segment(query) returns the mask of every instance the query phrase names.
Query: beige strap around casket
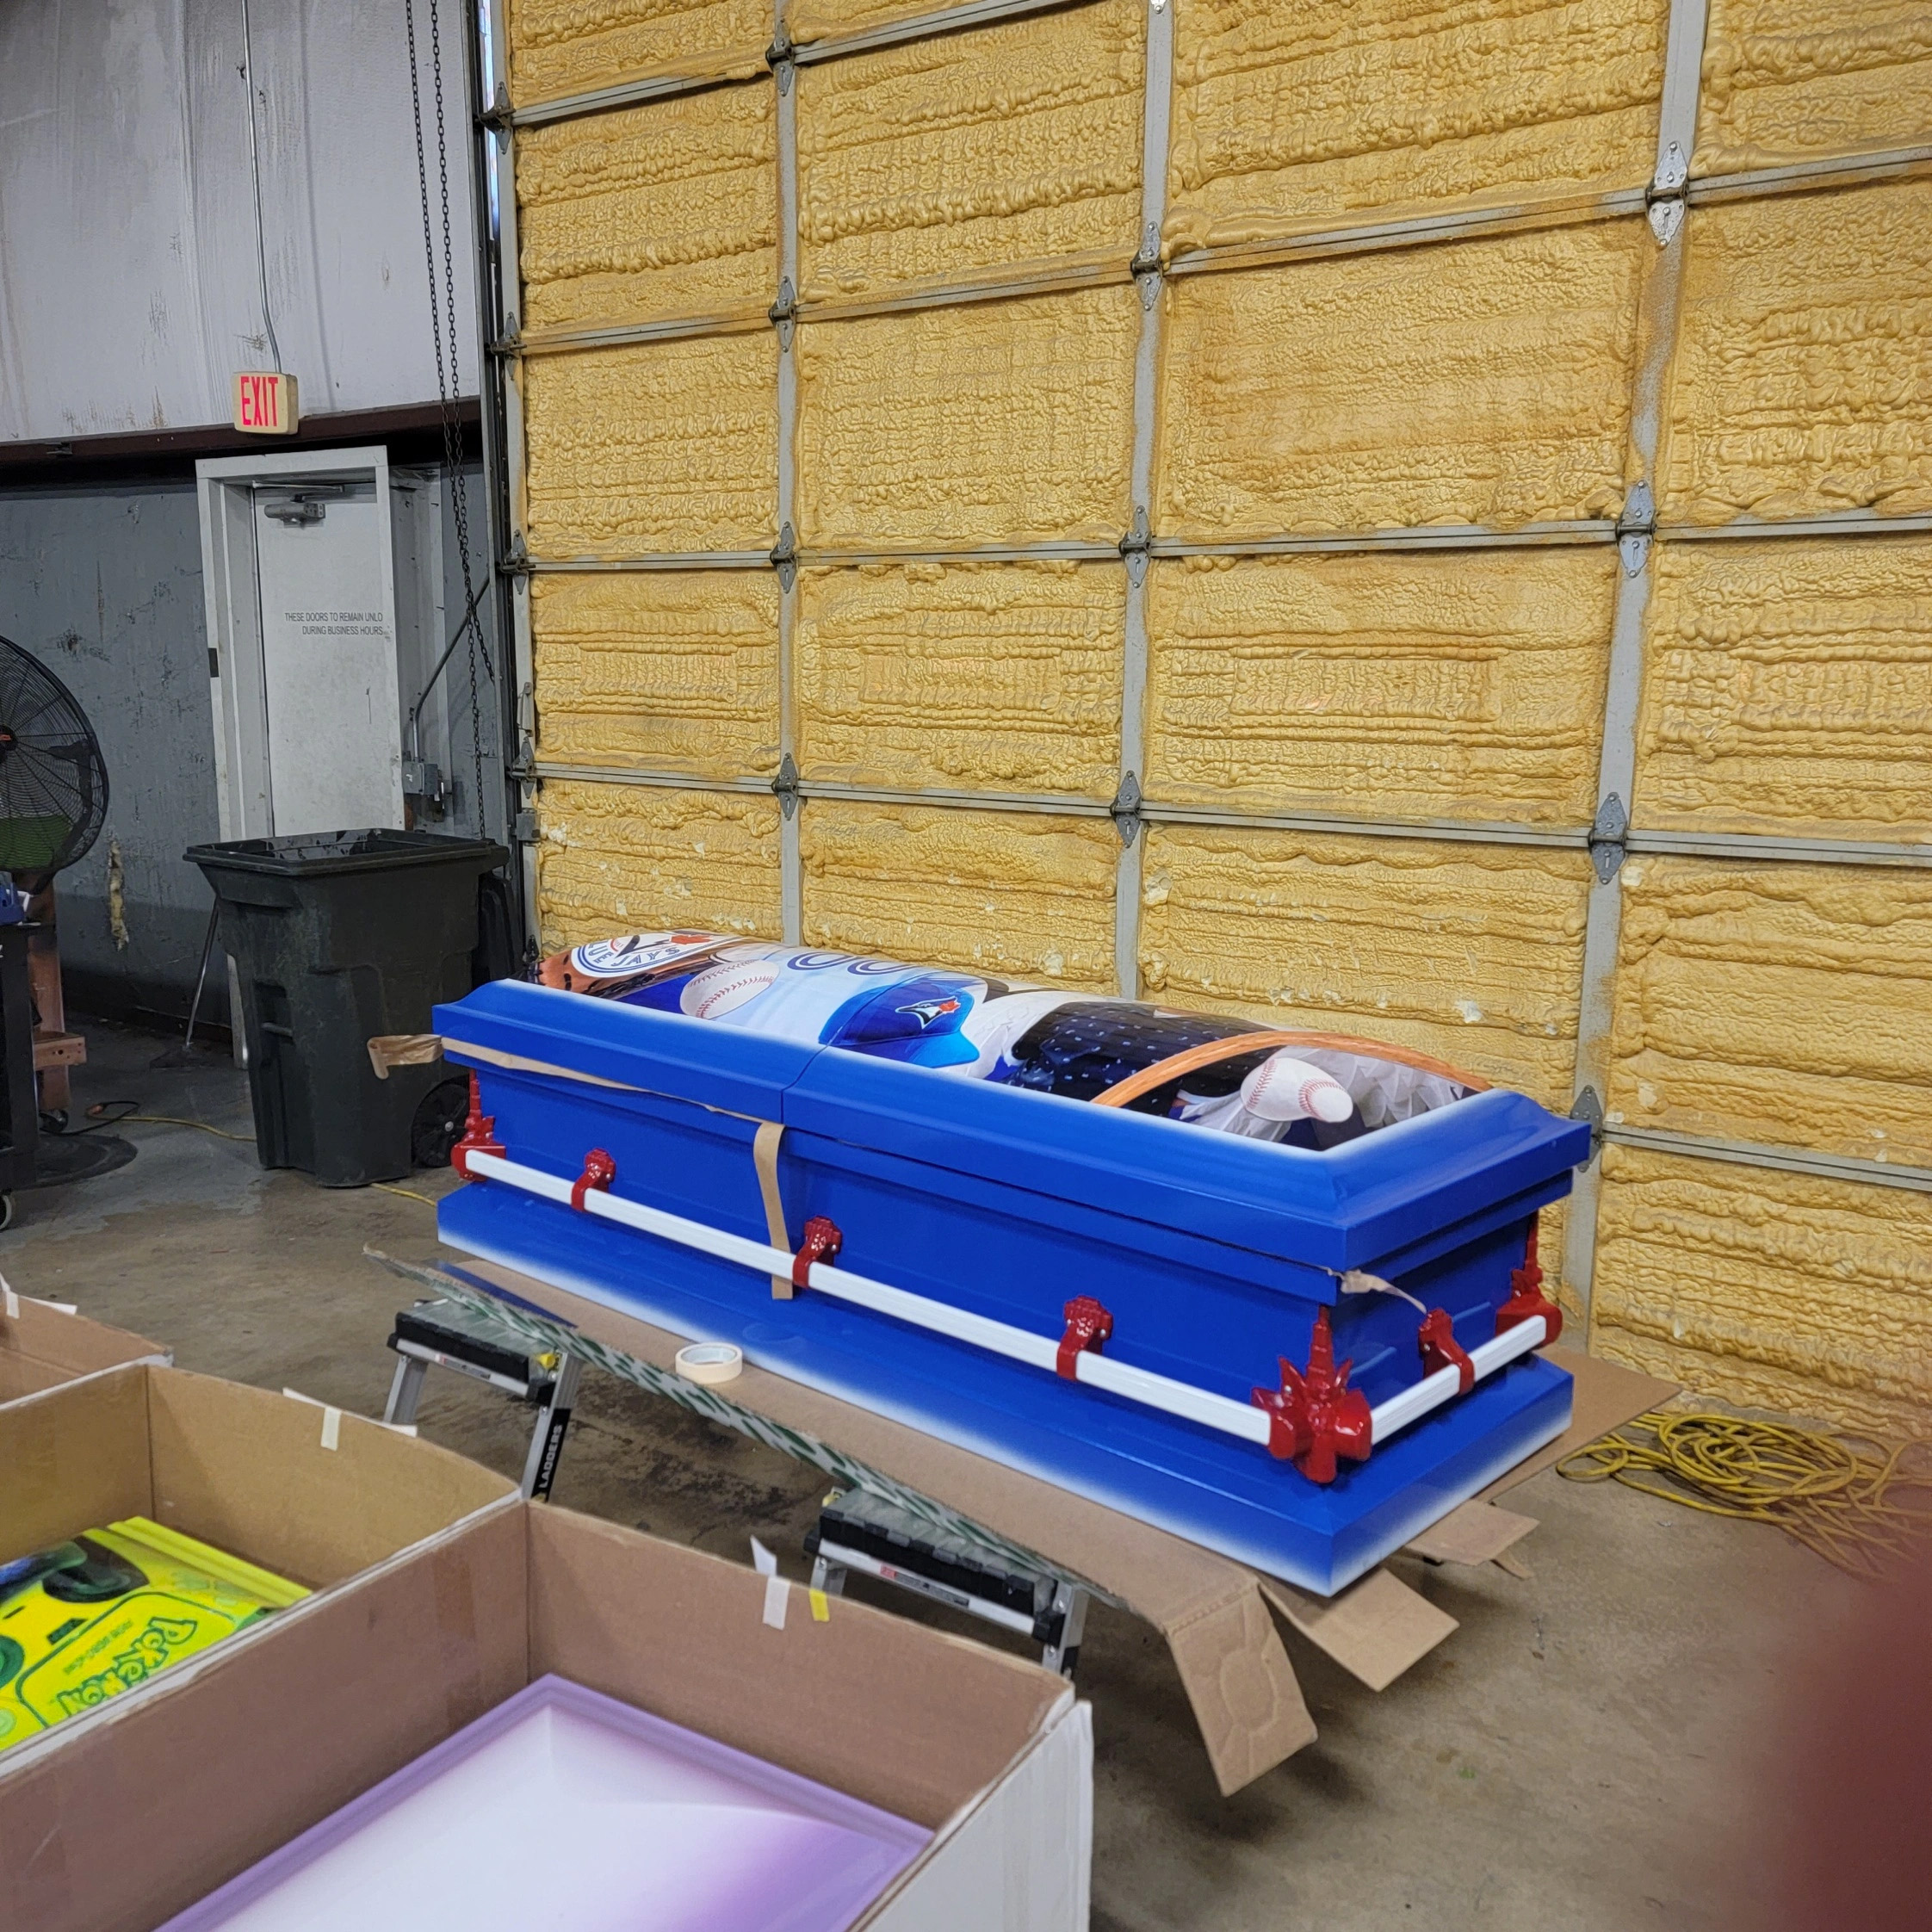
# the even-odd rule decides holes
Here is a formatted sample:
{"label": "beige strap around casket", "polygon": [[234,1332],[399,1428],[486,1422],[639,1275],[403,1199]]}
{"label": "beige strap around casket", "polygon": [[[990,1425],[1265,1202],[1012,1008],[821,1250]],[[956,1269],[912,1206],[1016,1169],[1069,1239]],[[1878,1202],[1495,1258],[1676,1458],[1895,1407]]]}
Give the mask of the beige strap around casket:
{"label": "beige strap around casket", "polygon": [[[777,1154],[784,1127],[780,1124],[697,1102],[709,1112],[757,1122],[752,1151],[771,1245],[786,1253],[791,1252],[777,1181]],[[467,1042],[447,1040],[442,1045],[492,1065],[627,1092],[652,1093],[656,1091]],[[794,1289],[790,1276],[771,1276],[774,1299],[793,1299]]]}
{"label": "beige strap around casket", "polygon": [[[771,1246],[789,1253],[792,1248],[785,1223],[777,1178],[777,1155],[784,1127],[780,1124],[766,1121],[759,1124],[754,1137],[752,1151]],[[775,1274],[770,1278],[774,1299],[793,1299],[794,1285],[790,1277]]]}

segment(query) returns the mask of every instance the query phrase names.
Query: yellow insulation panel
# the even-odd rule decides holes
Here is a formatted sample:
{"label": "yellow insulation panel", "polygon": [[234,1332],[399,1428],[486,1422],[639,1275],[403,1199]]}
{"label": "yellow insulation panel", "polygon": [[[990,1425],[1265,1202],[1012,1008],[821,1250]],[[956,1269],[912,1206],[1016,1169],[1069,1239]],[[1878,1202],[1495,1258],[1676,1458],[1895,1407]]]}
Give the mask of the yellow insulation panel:
{"label": "yellow insulation panel", "polygon": [[1669,0],[1500,0],[1477,7],[1450,0],[1191,0],[1177,12],[1167,241],[1174,251],[1259,241],[1370,218],[1464,205],[1514,203],[1640,186],[1653,166]]}
{"label": "yellow insulation panel", "polygon": [[1140,211],[1142,93],[1145,46],[1142,0],[1108,2],[802,68],[798,106],[801,295],[807,300],[833,300],[904,283],[959,282],[1022,263],[1112,257],[1123,267],[1136,250]]}
{"label": "yellow insulation panel", "polygon": [[775,88],[764,84],[705,90],[610,115],[585,116],[523,130],[518,136],[517,172],[525,331],[631,325],[662,319],[766,308],[778,282]]}
{"label": "yellow insulation panel", "polygon": [[1637,1125],[1932,1167],[1932,871],[1644,858],[1625,863],[1608,1118]]}
{"label": "yellow insulation panel", "polygon": [[1141,966],[1147,993],[1179,1006],[1232,1012],[1279,1025],[1353,1033],[1421,1049],[1484,1077],[1523,1089],[1562,1112],[1569,1107],[1590,864],[1581,851],[1168,824],[1149,828],[1144,861]]}
{"label": "yellow insulation panel", "polygon": [[553,762],[723,777],[775,773],[779,761],[777,579],[771,572],[678,572],[540,574],[531,581],[531,621],[539,708],[539,756]]}
{"label": "yellow insulation panel", "polygon": [[804,806],[801,821],[803,933],[807,942],[1105,992],[1114,988],[1113,891],[1119,845],[1110,821],[1004,812],[852,803],[816,799]]}
{"label": "yellow insulation panel", "polygon": [[511,0],[508,34],[511,96],[519,107],[658,75],[750,74],[763,71],[763,53],[772,35],[771,0]]}
{"label": "yellow insulation panel", "polygon": [[682,339],[530,357],[523,363],[528,544],[532,554],[544,558],[619,557],[657,552],[769,548],[776,540],[777,347],[774,331],[752,334]]}
{"label": "yellow insulation panel", "polygon": [[1141,307],[1133,289],[1122,287],[806,325],[796,336],[801,542],[808,546],[951,546],[1054,539],[1117,542],[1129,519],[1132,375]]}
{"label": "yellow insulation panel", "polygon": [[1007,565],[918,565],[801,573],[796,643],[799,765],[805,777],[871,787],[1081,793],[1110,799],[1117,783],[1126,592],[1125,573],[1117,565],[1050,562]]}
{"label": "yellow insulation panel", "polygon": [[1642,221],[1593,223],[1451,245],[1347,256],[1254,270],[1186,276],[1171,285],[1157,447],[1157,525],[1164,535],[1210,542],[1235,536],[1471,523],[1505,529],[1538,520],[1613,517],[1621,503],[1639,270],[1655,245]]}
{"label": "yellow insulation panel", "polygon": [[1635,808],[1639,826],[1889,840],[1932,839],[1932,620],[1927,616],[1926,585],[1932,581],[1932,539],[1894,537],[1667,544],[1654,552]]}
{"label": "yellow insulation panel", "polygon": [[1932,1195],[1612,1146],[1605,1150],[1593,1301],[1595,1350],[1610,1359],[1741,1404],[1815,1415],[1846,1427],[1921,1434],[1932,1394]]}
{"label": "yellow insulation panel", "polygon": [[889,23],[939,11],[945,0],[789,0],[784,10],[787,28],[793,40],[801,42],[850,35]]}
{"label": "yellow insulation panel", "polygon": [[1695,209],[1688,220],[1682,316],[1670,387],[1660,513],[1663,521],[1715,526],[1744,515],[1774,520],[1863,508],[1892,515],[1932,511],[1932,180],[1908,180],[1855,190],[1714,204]]}
{"label": "yellow insulation panel", "polygon": [[1381,817],[1503,819],[1574,826],[1588,823],[1595,806],[1596,755],[1618,562],[1609,547],[1155,560],[1149,583],[1147,792],[1164,802],[1238,807],[1262,813],[1314,808]]}
{"label": "yellow insulation panel", "polygon": [[1768,167],[1917,144],[1932,127],[1932,19],[1922,0],[1712,0],[1706,28],[1694,173],[1704,175]]}
{"label": "yellow insulation panel", "polygon": [[623,932],[684,926],[777,938],[780,928],[780,814],[774,798],[553,779],[543,783],[538,795],[538,888],[542,942],[547,951]]}

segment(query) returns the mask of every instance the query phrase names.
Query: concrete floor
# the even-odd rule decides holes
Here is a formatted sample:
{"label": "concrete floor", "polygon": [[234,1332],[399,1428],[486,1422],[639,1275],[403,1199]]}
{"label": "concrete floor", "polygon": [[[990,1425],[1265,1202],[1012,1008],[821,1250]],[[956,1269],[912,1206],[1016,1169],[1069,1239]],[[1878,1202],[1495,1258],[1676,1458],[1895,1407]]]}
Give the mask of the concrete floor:
{"label": "concrete floor", "polygon": [[[1098,1750],[1093,1925],[1102,1932],[1213,1927],[1217,1932],[1378,1932],[1395,1927],[1619,1932],[1752,1923],[1768,1882],[1743,1847],[1754,1750],[1798,1653],[1852,1612],[1860,1588],[1769,1529],[1707,1518],[1610,1486],[1581,1487],[1545,1473],[1509,1498],[1542,1526],[1518,1551],[1533,1576],[1397,1562],[1403,1576],[1462,1621],[1455,1635],[1384,1694],[1374,1695],[1289,1634],[1321,1740],[1229,1801],[1218,1797],[1163,1641],[1133,1619],[1100,1610],[1090,1621],[1079,1682],[1093,1707]],[[251,1139],[138,1122],[117,1130],[139,1149],[133,1164],[96,1180],[22,1195],[0,1262],[14,1285],[170,1344],[180,1365],[380,1414],[393,1360],[382,1344],[407,1289],[362,1258],[365,1242],[417,1258],[436,1252],[430,1206],[394,1191],[331,1192],[257,1167]],[[823,1477],[629,1386],[587,1376],[554,1500],[745,1561],[755,1534],[798,1576]],[[149,1067],[165,1042],[93,1025],[75,1106],[115,1099],[249,1136],[245,1080],[220,1057],[183,1072]],[[425,1435],[514,1477],[528,1445],[529,1412],[455,1377],[432,1374],[418,1418]],[[875,1601],[979,1637],[986,1630],[876,1586]],[[447,1172],[408,1184],[427,1196],[450,1185]]]}

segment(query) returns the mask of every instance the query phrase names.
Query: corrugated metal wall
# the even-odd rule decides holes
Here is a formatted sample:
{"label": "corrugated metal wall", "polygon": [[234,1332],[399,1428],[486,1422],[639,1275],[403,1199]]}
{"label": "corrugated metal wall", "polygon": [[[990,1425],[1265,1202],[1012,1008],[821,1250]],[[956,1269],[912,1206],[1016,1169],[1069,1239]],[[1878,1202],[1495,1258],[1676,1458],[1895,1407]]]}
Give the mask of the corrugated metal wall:
{"label": "corrugated metal wall", "polygon": [[506,42],[517,197],[505,204],[515,531],[534,563],[517,601],[534,684],[539,895],[548,941],[680,921],[941,959],[1412,1043],[1607,1122],[1607,1143],[1568,1213],[1564,1289],[1602,1353],[1746,1400],[1895,1424],[1932,1380],[1932,38],[1914,1],[1576,0],[1096,0],[1055,8],[1000,0],[929,14],[887,0],[517,3]]}
{"label": "corrugated metal wall", "polygon": [[[260,293],[265,277],[282,367],[296,375],[305,417],[424,403],[438,396],[412,115],[408,22],[397,0],[288,0],[252,9],[249,68],[239,0],[11,0],[0,12],[0,437],[30,441],[225,424],[232,419],[233,373],[272,367]],[[442,28],[461,393],[475,394],[474,224],[465,155],[461,9]],[[418,8],[417,46],[432,206],[440,187],[435,139],[436,73],[425,8]],[[262,253],[250,156],[249,88],[257,89]]]}

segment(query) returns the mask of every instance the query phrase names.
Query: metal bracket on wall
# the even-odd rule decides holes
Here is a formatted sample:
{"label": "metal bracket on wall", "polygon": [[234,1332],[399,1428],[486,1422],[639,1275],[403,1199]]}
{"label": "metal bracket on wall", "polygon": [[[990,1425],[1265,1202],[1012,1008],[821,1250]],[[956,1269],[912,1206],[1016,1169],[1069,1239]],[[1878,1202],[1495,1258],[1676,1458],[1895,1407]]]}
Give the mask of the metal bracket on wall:
{"label": "metal bracket on wall", "polygon": [[535,567],[526,548],[522,534],[518,533],[513,539],[508,549],[498,562],[498,568],[500,574],[510,577],[527,577],[532,574]]}
{"label": "metal bracket on wall", "polygon": [[1123,774],[1115,796],[1107,808],[1124,847],[1131,848],[1142,825],[1141,812],[1142,796],[1136,775],[1130,771]]}
{"label": "metal bracket on wall", "polygon": [[790,349],[797,313],[795,288],[789,276],[780,281],[777,299],[767,312],[770,319],[777,330],[781,349]]}
{"label": "metal bracket on wall", "polygon": [[1605,1118],[1603,1105],[1594,1087],[1586,1085],[1576,1097],[1569,1112],[1569,1118],[1587,1123],[1590,1129],[1589,1153],[1582,1166],[1587,1166],[1596,1158],[1603,1143],[1605,1130]]}
{"label": "metal bracket on wall", "polygon": [[1658,246],[1668,246],[1678,232],[1684,217],[1688,166],[1682,147],[1674,140],[1667,145],[1658,164],[1656,174],[1646,195],[1647,218]]}
{"label": "metal bracket on wall", "polygon": [[793,587],[797,567],[797,549],[793,525],[788,521],[782,525],[778,541],[768,555],[769,563],[777,571],[782,590],[788,591]]}
{"label": "metal bracket on wall", "polygon": [[537,842],[538,835],[536,814],[533,808],[525,807],[517,813],[512,822],[511,830],[512,842],[521,845],[530,845]]}
{"label": "metal bracket on wall", "polygon": [[500,148],[506,146],[513,121],[513,109],[505,86],[499,81],[491,106],[478,117],[478,125],[494,134]]}
{"label": "metal bracket on wall", "polygon": [[1137,589],[1145,579],[1151,540],[1148,515],[1144,507],[1136,507],[1130,530],[1119,541],[1118,548],[1127,566],[1130,581]]}
{"label": "metal bracket on wall", "polygon": [[796,48],[787,31],[781,26],[777,36],[765,52],[764,58],[766,65],[772,71],[780,96],[789,94],[795,72]]}
{"label": "metal bracket on wall", "polygon": [[797,810],[802,790],[800,776],[791,753],[788,752],[783,757],[778,771],[771,782],[770,789],[779,800],[783,818],[789,821]]}
{"label": "metal bracket on wall", "polygon": [[1652,488],[1648,481],[1639,481],[1630,490],[1616,526],[1620,558],[1625,577],[1636,578],[1645,566],[1655,527],[1655,506]]}
{"label": "metal bracket on wall", "polygon": [[1628,814],[1618,794],[1612,792],[1601,802],[1590,829],[1588,845],[1591,859],[1599,881],[1607,884],[1616,876],[1626,856],[1625,841],[1629,828]]}

